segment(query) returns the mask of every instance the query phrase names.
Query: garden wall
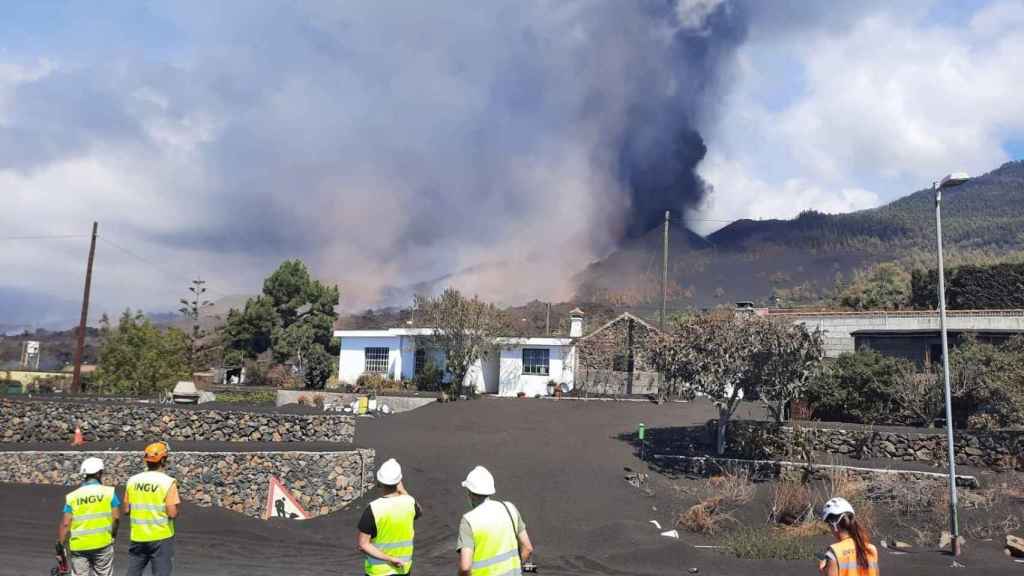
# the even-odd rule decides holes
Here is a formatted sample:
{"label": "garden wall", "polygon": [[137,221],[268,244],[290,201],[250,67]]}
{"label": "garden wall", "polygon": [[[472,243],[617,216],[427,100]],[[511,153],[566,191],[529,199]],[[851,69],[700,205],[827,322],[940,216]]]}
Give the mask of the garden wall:
{"label": "garden wall", "polygon": [[[660,464],[669,467],[676,472],[708,477],[738,470],[746,470],[753,479],[774,479],[805,480],[809,478],[827,479],[832,474],[838,471],[844,472],[851,478],[870,482],[881,477],[893,477],[916,483],[928,482],[942,485],[948,482],[948,476],[944,473],[904,470],[878,469],[836,465],[816,465],[810,468],[806,463],[774,460],[750,460],[708,457],[670,456],[659,455],[654,457]],[[956,479],[957,486],[976,488],[980,485],[974,476],[957,474]]]}
{"label": "garden wall", "polygon": [[[927,431],[902,428],[840,427],[825,426],[781,425],[771,422],[749,421],[734,421],[729,426],[726,455],[731,457],[773,460],[789,458],[803,460],[808,453],[833,454],[855,459],[886,459],[910,462],[922,462],[944,467],[947,457],[944,430]],[[955,434],[956,459],[958,464],[997,470],[1024,470],[1024,430],[999,431],[960,431]],[[716,427],[713,420],[704,427],[652,430],[651,441],[655,452],[663,454],[700,455],[713,453]]]}
{"label": "garden wall", "polygon": [[[276,452],[201,452],[175,451],[169,461],[168,473],[178,480],[182,500],[202,506],[219,506],[257,518],[264,514],[270,476],[276,476],[285,484],[306,511],[313,515],[325,514],[341,509],[373,487],[374,451],[369,448],[349,451],[331,452],[280,451]],[[119,451],[88,452],[80,451],[0,451],[0,482],[69,485],[79,482],[78,468],[85,458],[95,456],[105,460],[104,482],[122,488],[130,476],[141,471],[139,453]]]}
{"label": "garden wall", "polygon": [[67,442],[78,424],[86,441],[128,441],[157,439],[172,440],[202,440],[240,442],[323,442],[352,443],[355,434],[354,418],[337,414],[289,414],[270,411],[256,412],[221,410],[164,405],[123,404],[92,402],[11,400],[0,398],[0,442]]}
{"label": "garden wall", "polygon": [[629,376],[627,372],[598,369],[587,369],[582,371],[577,379],[573,394],[581,396],[622,396],[630,393],[634,395],[646,395],[657,394],[659,385],[659,374],[655,372],[634,371],[631,392],[629,391],[628,380]]}

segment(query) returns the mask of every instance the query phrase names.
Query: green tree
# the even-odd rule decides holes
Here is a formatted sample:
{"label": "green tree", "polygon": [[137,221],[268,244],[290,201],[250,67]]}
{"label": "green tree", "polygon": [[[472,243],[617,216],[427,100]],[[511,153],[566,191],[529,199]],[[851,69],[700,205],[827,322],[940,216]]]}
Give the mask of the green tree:
{"label": "green tree", "polygon": [[336,306],[339,300],[338,286],[327,286],[311,278],[305,265],[299,260],[284,261],[264,282],[262,295],[247,301],[243,311],[231,310],[224,329],[225,364],[255,358],[269,350],[277,363],[294,362],[307,387],[318,389],[323,387],[330,375],[331,356],[337,349],[332,337],[333,322],[337,319]]}
{"label": "green tree", "polygon": [[712,399],[719,410],[716,450],[719,455],[724,453],[728,423],[743,397],[744,383],[749,382],[753,366],[753,353],[757,345],[757,334],[753,323],[728,311],[718,311],[710,313],[692,316],[673,323],[667,330],[654,336],[651,341],[651,360],[670,387],[687,387]]}
{"label": "green tree", "polygon": [[466,374],[472,365],[486,354],[497,349],[499,336],[510,333],[511,328],[505,316],[495,305],[483,302],[476,297],[466,298],[455,288],[447,288],[439,297],[416,296],[415,303],[417,318],[426,327],[432,329],[433,334],[422,338],[425,344],[444,352],[447,371],[453,376],[448,391],[453,395],[461,394]]}
{"label": "green tree", "polygon": [[872,349],[864,349],[856,352],[843,354],[828,364],[828,369],[823,377],[815,379],[803,395],[813,407],[815,416],[826,420],[849,421],[869,424],[878,423],[890,423],[896,420],[899,407],[893,396],[894,385],[904,374],[915,369],[909,360],[885,356]]}
{"label": "green tree", "polygon": [[1024,425],[1024,341],[1019,336],[1007,344],[1000,346],[981,342],[973,337],[968,337],[950,352],[951,377],[950,381],[953,400],[954,418],[961,423],[981,428],[1000,428]]}
{"label": "green tree", "polygon": [[858,310],[896,310],[910,307],[911,283],[911,276],[905,268],[894,262],[883,262],[866,271],[858,270],[849,284],[842,288],[838,296],[838,300],[841,306]]}
{"label": "green tree", "polygon": [[803,325],[757,317],[749,319],[756,333],[757,345],[752,353],[753,359],[750,381],[747,386],[750,391],[756,389],[757,395],[766,405],[778,423],[784,422],[785,408],[790,401],[799,398],[813,380],[821,376],[824,354],[823,336],[819,330],[809,332]]}
{"label": "green tree", "polygon": [[121,316],[116,328],[112,328],[106,318],[101,325],[102,340],[96,377],[102,391],[115,394],[148,395],[164,393],[172,389],[177,381],[189,378],[189,341],[185,333],[175,328],[157,328],[142,313],[126,310]]}
{"label": "green tree", "polygon": [[189,341],[189,349],[188,362],[192,373],[206,369],[207,359],[203,345],[203,341],[209,332],[202,328],[200,320],[204,309],[213,306],[213,303],[205,299],[206,288],[204,279],[195,278],[189,287],[190,297],[180,299],[181,307],[178,311],[191,323],[191,330],[186,334]]}
{"label": "green tree", "polygon": [[247,300],[242,310],[232,309],[228,313],[222,335],[225,352],[225,364],[231,366],[240,365],[242,359],[255,359],[271,348],[271,335],[280,321],[270,299],[264,296],[259,296]]}

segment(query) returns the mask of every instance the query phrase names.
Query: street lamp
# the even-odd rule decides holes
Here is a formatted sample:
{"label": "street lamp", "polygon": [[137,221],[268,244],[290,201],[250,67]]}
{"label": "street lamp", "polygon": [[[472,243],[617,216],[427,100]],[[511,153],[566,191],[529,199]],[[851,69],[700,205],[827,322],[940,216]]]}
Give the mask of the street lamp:
{"label": "street lamp", "polygon": [[937,182],[933,183],[933,189],[935,193],[935,208],[937,243],[938,273],[938,294],[944,382],[944,392],[948,457],[948,466],[950,497],[949,501],[950,527],[952,550],[954,556],[960,556],[959,528],[958,523],[954,441],[951,399],[949,358],[944,287],[944,277],[941,220],[941,197],[943,189],[955,187],[968,181],[970,176],[962,172],[947,175]]}

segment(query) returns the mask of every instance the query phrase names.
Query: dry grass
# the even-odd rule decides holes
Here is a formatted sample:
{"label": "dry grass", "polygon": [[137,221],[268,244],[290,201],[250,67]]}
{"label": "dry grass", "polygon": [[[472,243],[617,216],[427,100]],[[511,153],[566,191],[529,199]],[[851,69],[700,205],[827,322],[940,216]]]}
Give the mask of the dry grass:
{"label": "dry grass", "polygon": [[946,501],[945,484],[938,482],[910,482],[895,475],[879,475],[868,484],[864,495],[865,499],[871,502],[883,505],[888,509],[902,515],[907,515],[934,510],[938,505],[939,500]]}
{"label": "dry grass", "polygon": [[722,510],[722,499],[717,497],[703,500],[692,506],[678,516],[676,525],[695,533],[706,535],[714,535],[720,533],[727,525],[735,523],[735,519],[727,512]]}
{"label": "dry grass", "polygon": [[848,470],[834,468],[829,470],[825,483],[826,491],[826,496],[823,500],[822,504],[829,499],[837,496],[842,497],[852,502],[863,498],[867,489],[867,483],[862,479],[857,477]]}
{"label": "dry grass", "polygon": [[813,517],[813,495],[811,489],[806,483],[788,479],[777,482],[773,488],[771,509],[769,517],[770,521],[778,524],[791,525],[801,524]]}
{"label": "dry grass", "polygon": [[710,496],[721,498],[723,503],[733,506],[741,506],[747,504],[753,499],[755,492],[755,485],[750,479],[749,471],[742,470],[735,472],[728,472],[708,479],[705,486],[705,492]]}

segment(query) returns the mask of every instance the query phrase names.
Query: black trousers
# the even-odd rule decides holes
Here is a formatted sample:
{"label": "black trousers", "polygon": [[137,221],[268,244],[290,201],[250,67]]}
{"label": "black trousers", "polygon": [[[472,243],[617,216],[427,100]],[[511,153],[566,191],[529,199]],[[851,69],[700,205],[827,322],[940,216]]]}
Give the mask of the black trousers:
{"label": "black trousers", "polygon": [[150,566],[152,576],[171,576],[173,570],[174,542],[173,538],[150,542],[139,542],[131,541],[129,551],[127,576],[142,576],[146,566]]}

